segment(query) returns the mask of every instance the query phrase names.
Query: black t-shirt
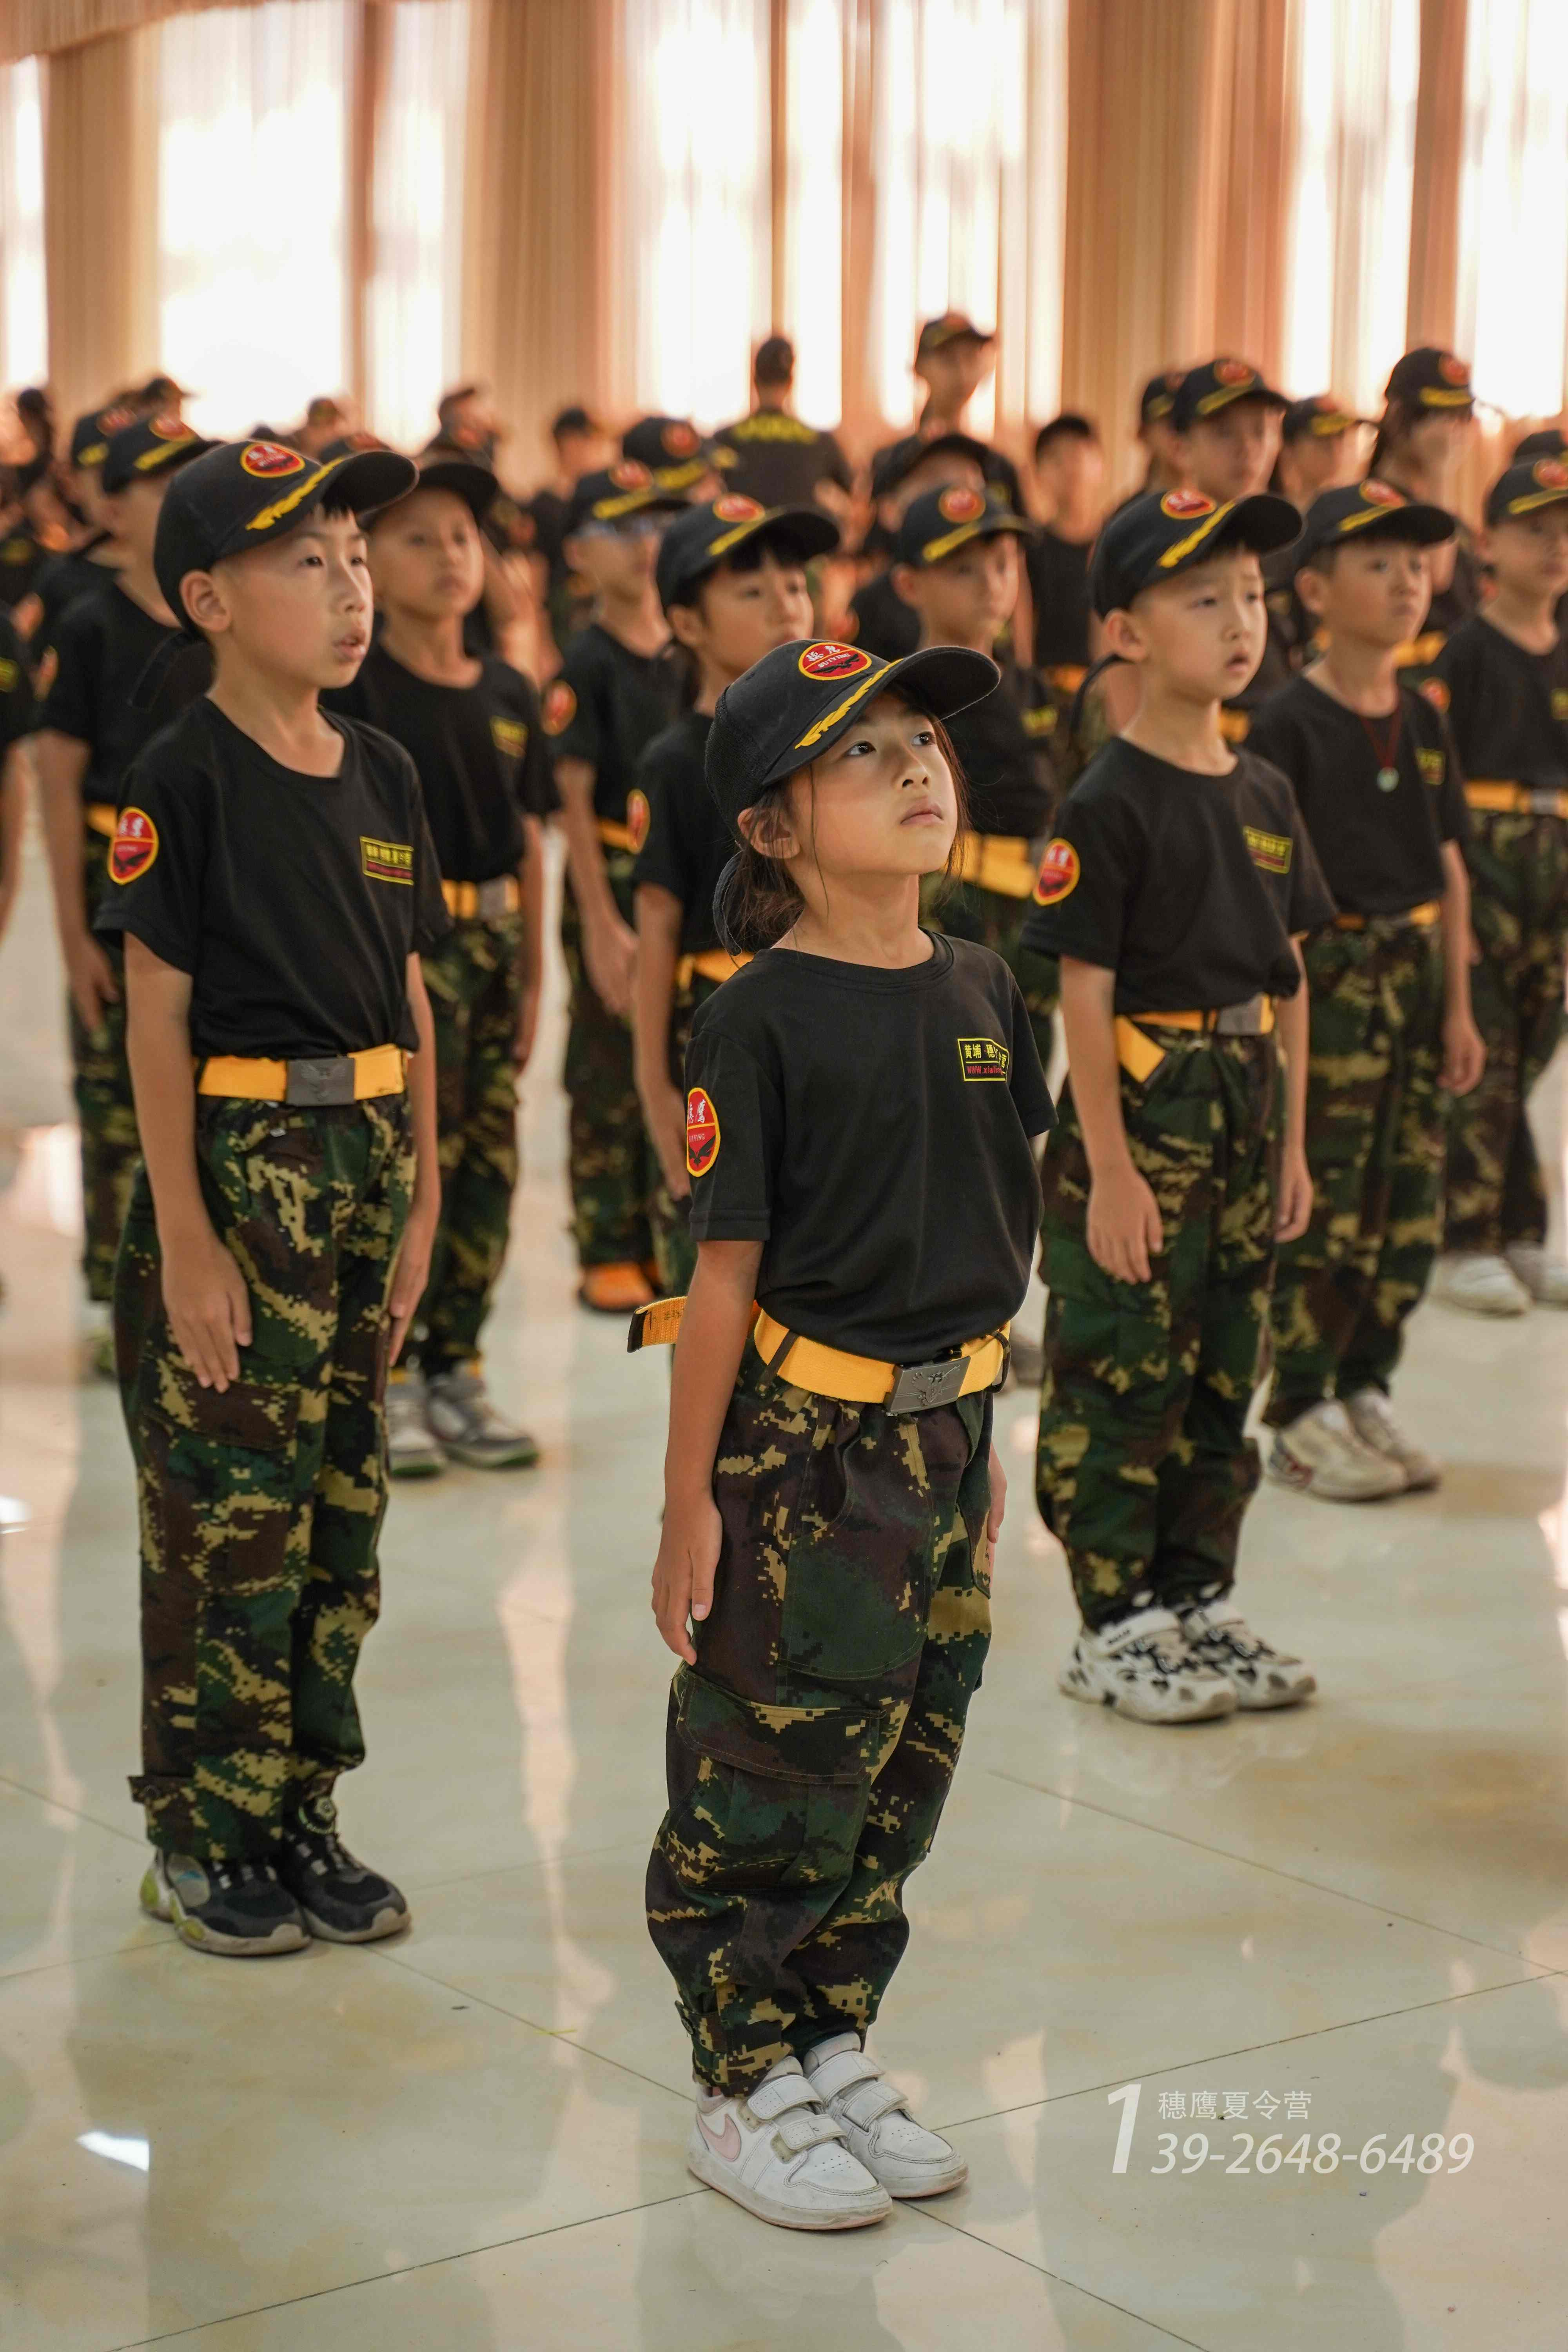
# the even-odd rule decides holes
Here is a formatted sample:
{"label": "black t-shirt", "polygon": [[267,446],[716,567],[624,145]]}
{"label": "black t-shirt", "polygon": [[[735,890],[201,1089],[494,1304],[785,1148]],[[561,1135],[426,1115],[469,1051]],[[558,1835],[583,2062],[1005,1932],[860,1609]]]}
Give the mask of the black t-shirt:
{"label": "black t-shirt", "polygon": [[698,1009],[687,1057],[689,1169],[693,1169],[690,1227],[695,1239],[763,1241],[757,1297],[792,1332],[879,1360],[912,1363],[998,1328],[1017,1311],[1026,1288],[1041,1199],[1029,1139],[1047,1130],[1055,1118],[1018,986],[998,957],[972,942],[936,938],[928,961],[903,971],[875,970],[780,949],[763,951]]}
{"label": "black t-shirt", "polygon": [[37,578],[45,564],[50,560],[49,551],[38,541],[30,524],[20,520],[0,536],[0,610],[9,612],[36,588]]}
{"label": "black t-shirt", "polygon": [[1279,770],[1245,750],[1227,776],[1186,770],[1117,738],[1098,752],[1062,806],[1022,937],[1026,947],[1111,969],[1117,974],[1114,1010],[1121,1014],[1225,1008],[1263,993],[1289,998],[1300,985],[1291,937],[1321,928],[1336,911],[1289,782]]}
{"label": "black t-shirt", "polygon": [[1055,778],[1047,748],[1058,713],[1038,671],[1006,662],[996,690],[944,722],[969,783],[969,823],[973,833],[1035,839],[1047,831],[1055,799]]}
{"label": "black t-shirt", "polygon": [[450,928],[416,774],[409,753],[373,729],[333,716],[344,750],[336,777],[313,777],[281,766],[204,697],[150,743],[127,779],[119,834],[110,854],[110,879],[94,921],[99,932],[133,934],[159,958],[193,977],[190,1032],[195,1054],[300,1058],[342,1055],[393,1042],[413,1051],[418,1044],[405,994],[407,956],[432,948]]}
{"label": "black t-shirt", "polygon": [[1447,694],[1448,718],[1465,776],[1482,781],[1509,781],[1537,790],[1568,788],[1568,646],[1561,641],[1549,654],[1536,655],[1518,645],[1478,614],[1456,628],[1436,660],[1437,677]]}
{"label": "black t-shirt", "polygon": [[375,727],[403,745],[414,760],[442,877],[452,881],[482,882],[517,869],[524,852],[523,813],[543,815],[549,804],[550,778],[535,691],[526,677],[497,658],[484,658],[480,678],[468,688],[432,683],[405,669],[378,643],[373,647],[351,687],[322,697],[323,706]]}
{"label": "black t-shirt", "polygon": [[646,656],[634,652],[595,621],[574,637],[564,651],[562,670],[544,693],[543,723],[553,760],[578,758],[595,768],[595,813],[603,820],[624,824],[639,759],[648,744],[675,718],[679,687],[674,667],[663,655]]}
{"label": "black t-shirt", "polygon": [[89,744],[90,755],[81,785],[85,803],[117,803],[125,774],[139,752],[168,718],[166,708],[136,706],[132,697],[152,656],[179,634],[151,617],[111,577],[71,603],[59,618],[54,636],[58,665],[39,714],[38,726]]}
{"label": "black t-shirt", "polygon": [[108,532],[98,532],[80,547],[51,557],[39,569],[33,588],[38,609],[28,639],[29,654],[36,674],[39,673],[44,657],[55,642],[56,626],[62,614],[81,595],[95,592],[113,579],[118,564],[94,560],[94,551],[111,550],[113,542]]}
{"label": "black t-shirt", "polygon": [[682,955],[706,953],[720,945],[713,918],[713,895],[736,845],[704,780],[704,751],[712,719],[689,710],[651,742],[639,763],[637,786],[648,803],[647,831],[633,875],[634,884],[658,886],[678,898],[684,909],[679,949]]}
{"label": "black t-shirt", "polygon": [[[1440,843],[1467,840],[1468,829],[1460,764],[1445,719],[1427,698],[1407,687],[1399,689],[1399,715],[1368,723],[1306,677],[1297,678],[1268,702],[1254,719],[1247,748],[1289,777],[1328,886],[1339,910],[1372,917],[1399,914],[1442,897],[1445,886]],[[1386,792],[1378,782],[1389,745],[1397,782]]]}
{"label": "black t-shirt", "polygon": [[1034,614],[1034,660],[1037,668],[1086,667],[1089,662],[1090,606],[1089,581],[1094,541],[1079,542],[1064,540],[1047,526],[1026,548],[1026,560]]}
{"label": "black t-shirt", "polygon": [[15,742],[30,733],[37,721],[25,649],[9,619],[0,614],[0,757]]}
{"label": "black t-shirt", "polygon": [[718,431],[713,439],[734,455],[734,463],[724,468],[725,490],[752,497],[766,507],[814,507],[817,484],[826,479],[847,492],[852,478],[847,459],[834,436],[781,411],[762,409]]}
{"label": "black t-shirt", "polygon": [[886,660],[899,660],[918,649],[921,628],[919,614],[896,593],[889,571],[876,574],[857,590],[851,600],[846,635],[851,641]]}

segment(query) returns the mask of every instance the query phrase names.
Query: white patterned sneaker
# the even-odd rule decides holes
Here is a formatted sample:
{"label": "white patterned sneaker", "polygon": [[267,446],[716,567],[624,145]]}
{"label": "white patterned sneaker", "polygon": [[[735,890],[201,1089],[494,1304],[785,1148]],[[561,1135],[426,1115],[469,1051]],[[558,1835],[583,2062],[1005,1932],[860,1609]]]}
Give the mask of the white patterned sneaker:
{"label": "white patterned sneaker", "polygon": [[1169,1609],[1149,1606],[1097,1631],[1085,1627],[1079,1634],[1072,1655],[1058,1678],[1058,1687],[1068,1695],[1144,1722],[1164,1724],[1208,1719],[1231,1714],[1238,1702],[1229,1680],[1199,1660],[1189,1648],[1179,1620]]}
{"label": "white patterned sneaker", "polygon": [[721,2094],[699,2084],[687,2160],[689,2171],[764,2221],[784,2228],[819,2231],[860,2228],[883,2221],[893,2209],[887,2190],[849,2149],[844,2127],[827,2112],[796,2059],[781,2059],[749,2093]]}
{"label": "white patterned sneaker", "polygon": [[387,1381],[385,1409],[389,1474],[395,1478],[422,1478],[438,1475],[446,1467],[446,1455],[428,1425],[426,1410],[426,1395],[425,1381],[416,1370],[393,1370]]}
{"label": "white patterned sneaker", "polygon": [[1517,1243],[1507,1245],[1505,1255],[1509,1268],[1536,1303],[1568,1307],[1568,1260],[1537,1244]]}
{"label": "white patterned sneaker", "polygon": [[491,1401],[479,1362],[471,1362],[431,1377],[426,1383],[425,1412],[428,1427],[447,1454],[470,1466],[484,1468],[527,1467],[539,1462],[539,1447],[529,1433],[504,1419]]}
{"label": "white patterned sneaker", "polygon": [[1178,1612],[1181,1627],[1194,1656],[1228,1683],[1239,1709],[1258,1711],[1295,1705],[1316,1690],[1316,1677],[1299,1657],[1277,1652],[1250,1630],[1235,1602],[1226,1596],[1184,1606]]}
{"label": "white patterned sneaker", "polygon": [[1373,1446],[1354,1422],[1345,1405],[1336,1400],[1323,1400],[1276,1432],[1265,1467],[1270,1482],[1323,1500],[1352,1503],[1382,1500],[1405,1490],[1408,1481],[1399,1460],[1384,1446]]}
{"label": "white patterned sneaker", "polygon": [[849,2031],[820,2042],[805,2053],[805,2074],[831,2116],[843,2126],[850,2151],[894,2199],[917,2200],[940,2195],[962,2186],[968,2177],[967,2162],[942,2137],[922,2126],[910,2115],[904,2096],[884,2079],[882,2069],[863,2052],[858,2033]]}
{"label": "white patterned sneaker", "polygon": [[1368,1386],[1343,1401],[1351,1424],[1362,1444],[1400,1467],[1407,1491],[1422,1491],[1436,1487],[1443,1473],[1436,1458],[1405,1433],[1394,1413],[1389,1400],[1381,1390]]}
{"label": "white patterned sneaker", "polygon": [[1529,1289],[1503,1257],[1496,1254],[1454,1253],[1439,1257],[1432,1277],[1429,1295],[1436,1300],[1463,1311],[1494,1317],[1512,1317],[1527,1313],[1531,1299]]}

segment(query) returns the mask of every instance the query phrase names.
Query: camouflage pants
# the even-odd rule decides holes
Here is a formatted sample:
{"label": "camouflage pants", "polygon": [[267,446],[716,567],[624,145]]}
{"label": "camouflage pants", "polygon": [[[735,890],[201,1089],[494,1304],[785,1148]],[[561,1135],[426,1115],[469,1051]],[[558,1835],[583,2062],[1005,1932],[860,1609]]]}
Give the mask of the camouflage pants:
{"label": "camouflage pants", "polygon": [[1457,1252],[1495,1253],[1510,1243],[1543,1241],[1547,1223],[1546,1195],[1524,1105],[1556,1048],[1562,1028],[1568,936],[1568,823],[1559,817],[1472,812],[1468,859],[1472,886],[1472,922],[1481,954],[1471,973],[1473,1013],[1487,1047],[1487,1066],[1478,1087],[1452,1105],[1447,1171],[1447,1246]]}
{"label": "camouflage pants", "polygon": [[[656,1171],[656,1158],[647,1139],[635,1083],[631,1034],[628,1022],[606,1010],[591,985],[583,957],[581,920],[569,883],[563,896],[562,942],[570,984],[569,1021],[563,1082],[570,1099],[569,1159],[574,1234],[582,1266],[628,1262],[646,1265],[653,1255],[647,1209]],[[630,855],[606,849],[605,865],[616,907],[629,927],[633,920]]]}
{"label": "camouflage pants", "polygon": [[1258,1370],[1273,1265],[1278,1171],[1276,1055],[1273,1039],[1194,1037],[1172,1029],[1150,1033],[1166,1055],[1143,1083],[1121,1074],[1121,1108],[1133,1162],[1155,1193],[1164,1241],[1147,1283],[1121,1284],[1094,1264],[1086,1241],[1089,1161],[1069,1085],[1044,1164],[1043,1274],[1047,1285],[1046,1364],[1037,1460],[1037,1497],[1043,1518],[1063,1544],[1084,1622],[1094,1627],[1141,1608],[1222,1592],[1232,1584],[1241,1521],[1259,1475],[1258,1455],[1244,1427]]}
{"label": "camouflage pants", "polygon": [[[688,1291],[696,1267],[697,1247],[689,1234],[689,1199],[678,1200],[669,1192],[656,1155],[650,1149],[649,1160],[654,1181],[648,1208],[659,1295],[679,1297]],[[698,1007],[723,983],[696,973],[685,988],[674,992],[670,1020],[670,1074],[677,1087],[685,1091],[685,1057],[693,1018]]]}
{"label": "camouflage pants", "polygon": [[435,1028],[442,1204],[428,1283],[419,1308],[413,1355],[427,1374],[436,1375],[479,1356],[481,1332],[508,1247],[511,1203],[519,1175],[518,1076],[513,1057],[521,999],[520,955],[523,918],[515,915],[497,919],[459,921],[422,964]]}
{"label": "camouflage pants", "polygon": [[[83,1270],[89,1299],[105,1304],[113,1297],[115,1261],[141,1151],[127,1054],[122,947],[118,940],[100,940],[120,985],[120,998],[103,1006],[99,1024],[89,1031],[68,999],[68,1014],[81,1161],[84,1228]],[[89,929],[107,879],[107,840],[89,829],[85,832],[84,877],[88,923]]]}
{"label": "camouflage pants", "polygon": [[1048,1066],[1052,1043],[1053,1015],[1060,994],[1058,961],[1021,946],[1021,932],[1033,903],[1030,898],[1019,899],[964,881],[942,885],[931,890],[929,906],[922,909],[922,919],[940,931],[984,945],[1002,957],[1019,983],[1043,1069]]}
{"label": "camouflage pants", "polygon": [[752,2084],[777,2060],[838,2032],[868,2028],[909,1939],[901,1888],[931,1847],[989,1642],[989,1395],[896,1420],[879,1408],[843,1405],[773,1380],[749,1349],[719,1445],[713,1488],[724,1528],[712,1614],[694,1633],[698,1667],[676,1672],[666,1738],[668,1809],[656,1838],[646,1883],[650,1935],[674,1979],[699,2076],[727,2088]]}
{"label": "camouflage pants", "polygon": [[394,1097],[321,1110],[201,1097],[195,1142],[203,1192],[216,1231],[237,1261],[249,1290],[255,1336],[241,1354],[241,1378],[222,1393],[202,1388],[175,1347],[163,1307],[160,1249],[145,1171],[137,1178],[116,1276],[115,1330],[121,1393],[137,1478],[142,1553],[142,1773],[131,1782],[156,1846],[213,1858],[265,1857],[289,1816],[364,1755],[353,1685],[359,1651],[379,1612],[377,1542],[386,1494],[384,1397],[388,1348],[387,1294],[411,1197],[414,1159],[406,1101]]}
{"label": "camouflage pants", "polygon": [[1441,1088],[1444,962],[1439,931],[1384,923],[1359,932],[1332,929],[1310,941],[1304,954],[1311,1003],[1306,1145],[1315,1193],[1311,1221],[1304,1235],[1279,1249],[1272,1308],[1276,1376],[1266,1420],[1281,1427],[1329,1395],[1350,1396],[1367,1385],[1387,1390],[1398,1359],[1404,1322],[1422,1295],[1439,1243],[1446,1103]]}

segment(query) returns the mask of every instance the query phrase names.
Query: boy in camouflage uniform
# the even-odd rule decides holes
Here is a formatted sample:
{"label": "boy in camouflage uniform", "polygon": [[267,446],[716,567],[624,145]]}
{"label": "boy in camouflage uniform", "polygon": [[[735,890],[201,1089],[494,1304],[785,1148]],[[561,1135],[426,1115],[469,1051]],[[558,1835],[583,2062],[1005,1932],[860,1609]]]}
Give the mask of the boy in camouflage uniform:
{"label": "boy in camouflage uniform", "polygon": [[[1100,753],[1065,802],[1041,866],[1025,943],[1059,957],[1071,1091],[1044,1166],[1043,1272],[1049,1289],[1036,1490],[1043,1517],[1064,1546],[1084,1626],[1059,1682],[1068,1695],[1163,1725],[1297,1702],[1315,1686],[1310,1671],[1250,1632],[1231,1595],[1242,1517],[1259,1472],[1244,1424],[1258,1370],[1275,1247],[1305,1228],[1311,1192],[1302,1150],[1307,1014],[1297,940],[1334,912],[1287,782],[1247,750],[1232,754],[1221,731],[1221,702],[1242,692],[1262,650],[1265,625],[1259,556],[1294,539],[1300,520],[1289,503],[1260,495],[1228,504],[1180,489],[1131,501],[1107,526],[1096,551],[1092,591],[1114,656],[1135,667],[1142,694],[1132,723]],[[1283,1144],[1279,1133],[1275,1004],[1287,1070]]]}
{"label": "boy in camouflage uniform", "polygon": [[1427,549],[1452,537],[1453,519],[1374,478],[1315,499],[1301,544],[1296,590],[1328,646],[1317,665],[1262,707],[1247,742],[1289,778],[1339,912],[1303,950],[1310,1002],[1307,1150],[1315,1198],[1308,1231],[1281,1248],[1272,1309],[1276,1381],[1265,1418],[1276,1432],[1267,1467],[1272,1480],[1328,1500],[1361,1501],[1436,1485],[1439,1465],[1396,1422],[1388,1398],[1406,1318],[1422,1295],[1438,1246],[1447,1094],[1473,1087],[1484,1056],[1469,1007],[1469,898],[1464,859],[1467,815],[1458,760],[1443,715],[1398,677],[1398,651],[1422,622],[1428,596]]}
{"label": "boy in camouflage uniform", "polygon": [[144,1150],[117,1272],[114,1337],[142,1520],[142,1772],[131,1783],[154,1846],[141,1900],[195,1949],[236,1958],[274,1955],[316,1937],[359,1943],[396,1932],[409,1915],[395,1885],[355,1860],[337,1836],[333,1783],[364,1754],[353,1686],[359,1649],[378,1611],[377,1538],[385,1498],[384,1387],[425,1285],[439,1201],[431,1024],[418,961],[448,923],[409,756],[375,731],[320,713],[318,689],[348,683],[369,646],[371,612],[358,513],[396,499],[415,479],[407,460],[377,451],[321,466],[279,444],[255,441],[212,449],[174,482],[158,523],[156,571],[169,606],[214,646],[216,683],[133,768],[111,845],[99,931],[125,939],[129,1047]]}

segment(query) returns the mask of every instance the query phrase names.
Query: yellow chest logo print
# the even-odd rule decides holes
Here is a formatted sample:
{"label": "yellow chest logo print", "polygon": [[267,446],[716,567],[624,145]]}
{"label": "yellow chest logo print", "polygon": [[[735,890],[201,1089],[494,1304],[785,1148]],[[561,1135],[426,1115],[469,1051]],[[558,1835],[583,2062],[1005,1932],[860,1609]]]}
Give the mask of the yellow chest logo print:
{"label": "yellow chest logo print", "polygon": [[1244,835],[1254,864],[1263,871],[1282,875],[1289,872],[1291,864],[1292,844],[1290,837],[1268,833],[1251,826],[1243,826]]}
{"label": "yellow chest logo print", "polygon": [[381,881],[413,885],[413,845],[381,841],[361,836],[362,869],[366,877]]}
{"label": "yellow chest logo print", "polygon": [[1011,1055],[1009,1048],[988,1037],[961,1038],[957,1041],[962,1072],[965,1082],[1006,1081],[1009,1075]]}

